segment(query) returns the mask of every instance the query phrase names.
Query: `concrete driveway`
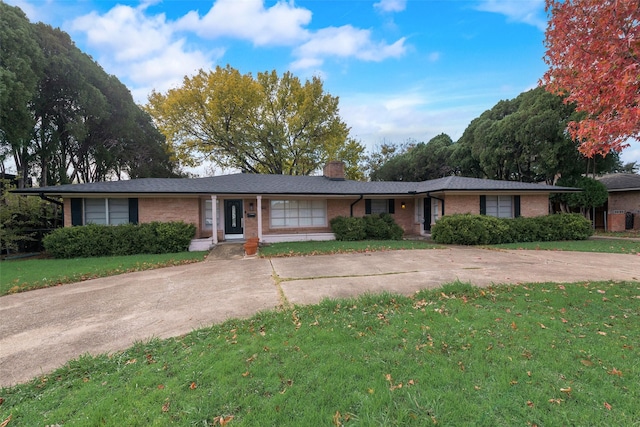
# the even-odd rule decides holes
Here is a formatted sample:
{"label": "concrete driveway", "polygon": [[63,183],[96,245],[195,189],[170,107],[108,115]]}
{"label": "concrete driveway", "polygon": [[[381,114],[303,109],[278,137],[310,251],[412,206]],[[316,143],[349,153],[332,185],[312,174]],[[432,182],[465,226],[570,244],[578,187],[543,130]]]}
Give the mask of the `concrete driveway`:
{"label": "concrete driveway", "polygon": [[325,298],[337,298],[384,291],[405,294],[459,280],[482,286],[492,284],[530,282],[571,282],[591,280],[611,280],[640,281],[640,256],[543,251],[503,251],[464,247],[441,249],[379,252],[374,253],[268,259],[251,258],[229,259],[210,259],[201,263],[128,274],[0,297],[0,386],[9,386],[44,374],[83,354],[109,353],[125,349],[135,342],[155,337],[163,338],[185,334],[196,328],[238,317],[249,317],[259,311],[297,304],[317,303]]}

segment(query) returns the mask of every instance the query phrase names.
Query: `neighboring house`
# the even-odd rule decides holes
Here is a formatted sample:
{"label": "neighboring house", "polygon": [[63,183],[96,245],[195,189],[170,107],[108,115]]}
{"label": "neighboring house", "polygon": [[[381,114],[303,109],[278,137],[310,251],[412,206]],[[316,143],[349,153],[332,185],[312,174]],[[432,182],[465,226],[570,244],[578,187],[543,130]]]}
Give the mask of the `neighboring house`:
{"label": "neighboring house", "polygon": [[264,242],[308,240],[330,240],[334,238],[329,221],[336,216],[360,216],[385,212],[391,214],[407,235],[423,235],[429,233],[432,226],[442,215],[460,213],[483,214],[500,217],[537,216],[549,214],[549,193],[579,191],[573,188],[507,181],[500,181],[452,176],[421,182],[365,182],[345,180],[343,162],[330,162],[324,167],[323,176],[306,176],[237,174],[188,179],[150,178],[120,181],[65,185],[17,190],[20,194],[62,197],[64,202],[64,225],[69,226],[91,223],[114,224],[159,221],[182,221],[195,224],[198,230],[191,249],[204,249],[223,240],[257,237]]}
{"label": "neighboring house", "polygon": [[611,231],[623,231],[631,229],[640,230],[640,175],[629,173],[618,173],[605,175],[595,179],[604,184],[608,191],[608,199],[604,207],[598,210],[596,217],[597,221],[595,226]]}

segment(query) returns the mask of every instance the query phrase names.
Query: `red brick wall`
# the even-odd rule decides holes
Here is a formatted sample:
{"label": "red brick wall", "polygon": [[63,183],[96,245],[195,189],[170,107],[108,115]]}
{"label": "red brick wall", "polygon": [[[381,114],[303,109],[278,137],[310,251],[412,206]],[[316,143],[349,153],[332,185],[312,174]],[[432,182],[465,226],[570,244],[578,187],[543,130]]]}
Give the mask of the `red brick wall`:
{"label": "red brick wall", "polygon": [[629,191],[627,192],[620,192],[610,193],[608,200],[608,208],[609,212],[617,210],[623,210],[626,212],[640,213],[640,191]]}
{"label": "red brick wall", "polygon": [[608,231],[616,232],[625,231],[626,217],[625,213],[616,214],[610,213],[608,216]]}
{"label": "red brick wall", "polygon": [[[203,237],[202,222],[202,211],[199,198],[197,197],[184,198],[168,197],[156,197],[152,198],[138,198],[139,218],[139,222],[144,223],[156,221],[166,222],[173,221],[180,221],[193,224],[197,226],[196,238]],[[210,231],[205,232],[210,236]]]}
{"label": "red brick wall", "polygon": [[546,194],[539,195],[521,195],[521,216],[526,217],[532,217],[548,215],[549,213],[549,196]]}
{"label": "red brick wall", "polygon": [[71,207],[70,198],[65,198],[67,199],[63,199],[64,209],[63,224],[66,228],[72,226],[71,215]]}

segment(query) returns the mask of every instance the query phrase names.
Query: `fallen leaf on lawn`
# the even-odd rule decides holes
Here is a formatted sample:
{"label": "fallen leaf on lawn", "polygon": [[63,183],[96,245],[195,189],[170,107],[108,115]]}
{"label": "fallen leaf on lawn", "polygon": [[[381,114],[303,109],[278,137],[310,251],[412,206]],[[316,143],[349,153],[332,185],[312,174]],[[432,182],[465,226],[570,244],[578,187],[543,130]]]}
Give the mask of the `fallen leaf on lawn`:
{"label": "fallen leaf on lawn", "polygon": [[541,328],[542,329],[546,329],[546,326],[544,324],[540,323],[539,324]]}
{"label": "fallen leaf on lawn", "polygon": [[192,390],[196,389],[197,388],[197,384],[194,382],[191,383],[189,388]]}
{"label": "fallen leaf on lawn", "polygon": [[125,365],[134,364],[138,361],[134,358],[135,359],[131,359],[126,362]]}
{"label": "fallen leaf on lawn", "polygon": [[551,398],[553,399],[549,399],[549,403],[561,404],[563,401],[563,399],[555,399]]}
{"label": "fallen leaf on lawn", "polygon": [[511,324],[511,328],[514,330],[518,329],[517,328],[517,326],[515,322],[512,322]]}
{"label": "fallen leaf on lawn", "polygon": [[246,377],[250,375],[250,373],[251,372],[247,371],[241,374],[243,375],[241,376]]}
{"label": "fallen leaf on lawn", "polygon": [[165,388],[166,387],[162,384],[160,384],[156,387],[161,390]]}
{"label": "fallen leaf on lawn", "polygon": [[586,360],[584,359],[580,361],[582,362],[581,363],[585,366],[593,366],[593,362],[589,361],[591,360]]}
{"label": "fallen leaf on lawn", "polygon": [[375,391],[374,389],[370,388],[367,390],[369,394],[373,394]]}
{"label": "fallen leaf on lawn", "polygon": [[604,406],[607,410],[611,410],[612,408],[612,407],[609,403],[605,402],[604,401]]}
{"label": "fallen leaf on lawn", "polygon": [[568,394],[572,392],[572,388],[570,387],[566,387],[568,388],[561,388],[560,391]]}
{"label": "fallen leaf on lawn", "polygon": [[162,408],[162,412],[168,412],[170,406],[170,402],[168,401],[167,401],[163,404]]}
{"label": "fallen leaf on lawn", "polygon": [[0,404],[1,406],[4,402],[4,398],[1,398],[0,396]]}
{"label": "fallen leaf on lawn", "polygon": [[561,319],[562,323],[567,323],[568,321],[566,319],[562,318]]}
{"label": "fallen leaf on lawn", "polygon": [[342,417],[339,411],[336,411],[335,415],[333,417],[333,424],[338,427],[342,426],[342,422],[341,421]]}
{"label": "fallen leaf on lawn", "polygon": [[607,292],[603,290],[597,290],[597,292],[601,294],[605,294]]}
{"label": "fallen leaf on lawn", "polygon": [[557,287],[561,290],[565,290],[566,289],[564,285],[560,285]]}
{"label": "fallen leaf on lawn", "polygon": [[622,371],[618,370],[614,367],[613,369],[607,372],[610,375],[616,375],[621,377],[622,375]]}
{"label": "fallen leaf on lawn", "polygon": [[0,427],[6,427],[11,420],[12,418],[12,414],[10,414],[0,425]]}
{"label": "fallen leaf on lawn", "polygon": [[214,423],[213,424],[219,423],[221,425],[219,426],[224,426],[234,419],[234,416],[232,415],[224,417],[225,416],[220,416],[214,419]]}
{"label": "fallen leaf on lawn", "polygon": [[527,401],[527,406],[532,407],[534,407],[534,403],[531,401]]}
{"label": "fallen leaf on lawn", "polygon": [[603,331],[598,331],[598,334],[605,336],[607,335],[607,333]]}

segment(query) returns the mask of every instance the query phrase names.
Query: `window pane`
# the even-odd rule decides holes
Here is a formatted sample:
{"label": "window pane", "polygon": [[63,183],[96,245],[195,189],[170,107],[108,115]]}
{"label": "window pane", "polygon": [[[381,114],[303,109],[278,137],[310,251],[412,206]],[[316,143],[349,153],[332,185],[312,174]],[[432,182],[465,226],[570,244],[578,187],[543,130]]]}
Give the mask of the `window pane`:
{"label": "window pane", "polygon": [[108,199],[109,219],[109,223],[112,225],[125,224],[129,222],[129,204],[128,199]]}
{"label": "window pane", "polygon": [[211,229],[213,224],[212,215],[212,203],[211,199],[209,199],[204,201],[204,228],[207,229]]}
{"label": "window pane", "polygon": [[85,223],[86,224],[92,223],[97,224],[106,224],[106,212],[105,199],[84,199]]}
{"label": "window pane", "polygon": [[320,200],[272,200],[270,203],[271,208],[270,215],[270,226],[276,228],[281,227],[297,227],[326,226],[326,201]]}
{"label": "window pane", "polygon": [[374,214],[388,213],[388,200],[384,199],[372,199],[371,202],[371,213]]}

